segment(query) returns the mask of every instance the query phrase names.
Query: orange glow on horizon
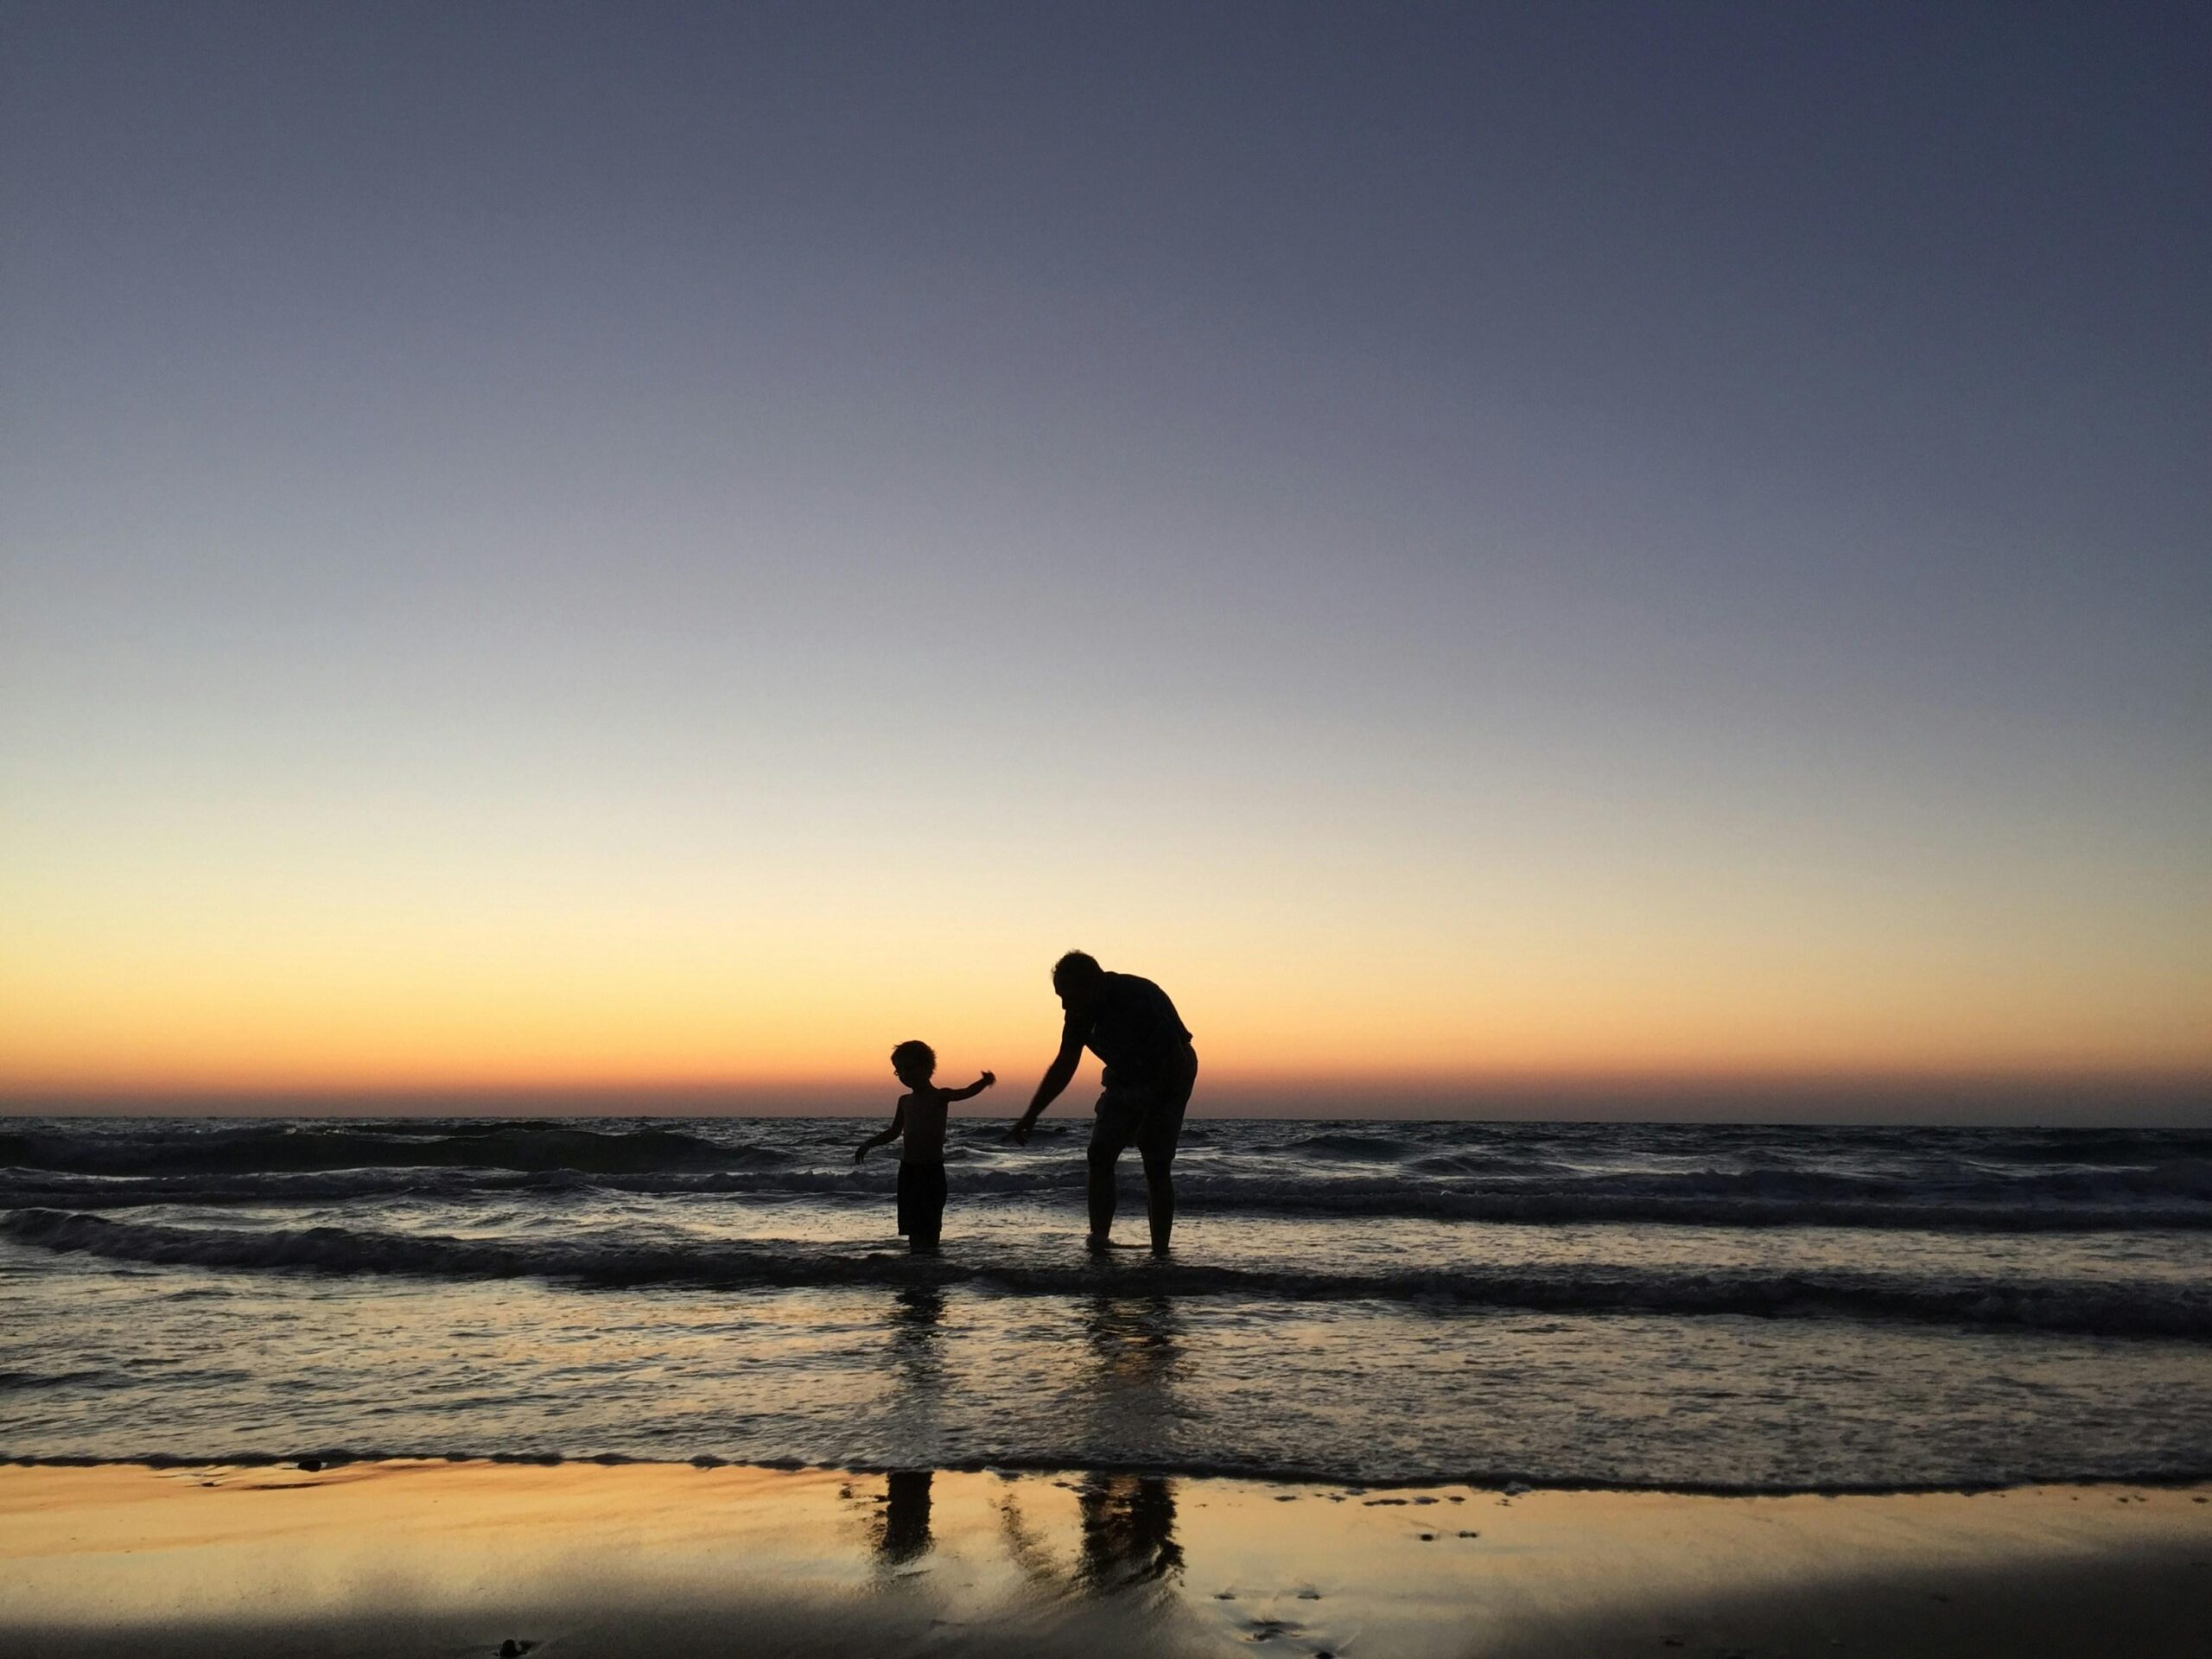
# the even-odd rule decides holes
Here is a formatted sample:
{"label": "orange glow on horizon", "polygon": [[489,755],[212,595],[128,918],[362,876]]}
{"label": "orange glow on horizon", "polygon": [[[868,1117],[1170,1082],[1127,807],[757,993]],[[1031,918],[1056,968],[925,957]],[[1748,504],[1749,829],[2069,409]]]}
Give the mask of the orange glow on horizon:
{"label": "orange glow on horizon", "polygon": [[1420,868],[1257,853],[1243,866],[1185,867],[1141,848],[1069,896],[1057,865],[782,851],[780,863],[603,855],[574,865],[442,861],[421,849],[327,867],[202,845],[173,866],[47,841],[0,874],[9,930],[0,944],[0,1098],[216,1093],[882,1089],[892,1044],[918,1035],[937,1046],[947,1072],[998,1071],[1003,1101],[1041,1072],[1058,1036],[1048,965],[1071,944],[1163,983],[1193,1029],[1211,1085],[1246,1089],[1522,1087],[1587,1080],[2212,1077],[2212,962],[2190,927],[2143,922],[2153,895],[2007,885],[1987,912],[1929,919],[1911,894],[1885,904],[1693,868],[1607,885],[1580,865],[1525,861],[1510,877],[1438,861]]}

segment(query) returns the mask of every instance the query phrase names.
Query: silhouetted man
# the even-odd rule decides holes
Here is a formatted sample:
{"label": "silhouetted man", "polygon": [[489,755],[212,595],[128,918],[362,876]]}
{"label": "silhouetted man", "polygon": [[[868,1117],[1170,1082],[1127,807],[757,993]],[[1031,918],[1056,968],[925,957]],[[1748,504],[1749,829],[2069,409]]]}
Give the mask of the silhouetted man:
{"label": "silhouetted man", "polygon": [[1103,970],[1090,955],[1075,950],[1062,957],[1053,969],[1052,982],[1066,1013],[1060,1050],[1041,1080],[1030,1105],[1009,1132],[1015,1142],[1026,1142],[1038,1117],[1070,1083],[1086,1046],[1103,1061],[1103,1089],[1088,1154],[1090,1245],[1105,1248],[1116,1207],[1116,1163],[1134,1139],[1144,1164],[1153,1251],[1161,1256],[1168,1252],[1175,1206],[1171,1169],[1187,1105],[1196,1081],[1197,1059],[1190,1035],[1165,991],[1147,979]]}

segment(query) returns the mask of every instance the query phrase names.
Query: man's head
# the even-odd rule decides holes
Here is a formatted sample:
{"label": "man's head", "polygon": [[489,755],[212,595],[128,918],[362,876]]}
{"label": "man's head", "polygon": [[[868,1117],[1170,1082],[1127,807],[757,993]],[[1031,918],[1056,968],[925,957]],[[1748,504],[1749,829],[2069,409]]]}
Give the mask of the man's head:
{"label": "man's head", "polygon": [[1085,1008],[1094,1002],[1103,987],[1104,973],[1096,959],[1080,950],[1065,953],[1052,969],[1052,984],[1065,1008],[1072,1012]]}
{"label": "man's head", "polygon": [[899,1043],[892,1052],[890,1058],[896,1076],[911,1087],[918,1087],[928,1083],[932,1077],[936,1062],[935,1052],[926,1044],[917,1039]]}

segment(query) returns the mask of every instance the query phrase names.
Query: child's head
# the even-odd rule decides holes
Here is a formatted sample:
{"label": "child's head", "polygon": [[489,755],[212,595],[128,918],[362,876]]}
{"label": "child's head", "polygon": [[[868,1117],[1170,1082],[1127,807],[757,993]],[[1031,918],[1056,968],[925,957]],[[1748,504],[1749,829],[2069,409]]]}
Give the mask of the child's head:
{"label": "child's head", "polygon": [[933,1050],[925,1043],[917,1040],[908,1040],[899,1044],[891,1052],[891,1062],[897,1077],[910,1086],[918,1086],[929,1082],[933,1074],[936,1060]]}

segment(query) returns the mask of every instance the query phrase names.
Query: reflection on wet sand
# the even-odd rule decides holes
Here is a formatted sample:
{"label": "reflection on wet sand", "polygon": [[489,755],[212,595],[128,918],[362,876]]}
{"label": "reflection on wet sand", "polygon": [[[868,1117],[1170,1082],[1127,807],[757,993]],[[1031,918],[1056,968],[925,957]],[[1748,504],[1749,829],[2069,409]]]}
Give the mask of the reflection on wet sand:
{"label": "reflection on wet sand", "polygon": [[[1103,1597],[1183,1575],[1184,1552],[1176,1537],[1176,1483],[1167,1477],[1107,1467],[1094,1469],[1072,1487],[1077,1499],[1077,1549],[1073,1561],[1043,1545],[1044,1532],[1024,1513],[1019,1491],[1011,1486],[999,1507],[1003,1548],[1023,1578],[1060,1596]],[[1172,1395],[1181,1368],[1181,1315],[1165,1295],[1121,1296],[1102,1294],[1091,1300],[1078,1327],[1089,1363],[1080,1383],[1089,1419],[1086,1450],[1117,1460],[1136,1446],[1159,1443],[1159,1424],[1173,1416]],[[935,1431],[947,1383],[940,1329],[946,1303],[940,1287],[920,1282],[899,1288],[890,1313],[889,1344],[897,1385],[889,1407],[900,1447],[925,1456],[937,1446]],[[925,1466],[888,1472],[867,1530],[880,1567],[907,1567],[932,1550],[933,1470]]]}
{"label": "reflection on wet sand", "polygon": [[1077,1583],[1089,1594],[1103,1595],[1166,1578],[1181,1578],[1184,1554],[1174,1535],[1176,1512],[1174,1482],[1165,1477],[1091,1473],[1078,1491],[1082,1553]]}
{"label": "reflection on wet sand", "polygon": [[875,1546],[880,1557],[889,1565],[907,1562],[928,1552],[931,1543],[931,1528],[932,1470],[893,1471],[886,1477],[887,1489]]}
{"label": "reflection on wet sand", "polygon": [[1103,1598],[1148,1586],[1180,1582],[1184,1573],[1184,1552],[1175,1535],[1177,1518],[1176,1481],[1162,1476],[1092,1470],[1076,1487],[1078,1552],[1071,1565],[1052,1546],[1054,1524],[1033,1518],[1025,1504],[1024,1491],[1034,1497],[1035,1486],[1010,1485],[998,1500],[1001,1540],[1011,1564],[1033,1586],[1060,1598]]}
{"label": "reflection on wet sand", "polygon": [[[1173,1395],[1182,1366],[1182,1317],[1175,1300],[1165,1295],[1121,1296],[1102,1294],[1093,1298],[1084,1325],[1090,1356],[1091,1440],[1100,1452],[1122,1456],[1140,1446],[1166,1444],[1161,1425],[1176,1420]],[[1184,1561],[1175,1537],[1174,1482],[1161,1476],[1094,1471],[1077,1489],[1083,1550],[1077,1580],[1088,1593],[1101,1594],[1180,1573]]]}
{"label": "reflection on wet sand", "polygon": [[[936,1430],[945,1386],[940,1328],[945,1305],[943,1288],[928,1282],[902,1286],[896,1294],[891,1317],[891,1352],[897,1384],[891,1406],[896,1443],[925,1456],[936,1449]],[[885,1566],[899,1566],[926,1554],[931,1548],[931,1468],[896,1470],[887,1474],[880,1509],[871,1529],[878,1560]]]}
{"label": "reflection on wet sand", "polygon": [[[1060,1594],[1096,1598],[1183,1577],[1185,1553],[1176,1536],[1176,1482],[1166,1476],[1095,1467],[1076,1486],[1079,1553],[1071,1566],[1057,1562],[1045,1541],[1047,1533],[1025,1513],[1020,1489],[1009,1488],[999,1504],[1002,1541],[1011,1560],[1032,1583]],[[1096,1456],[1122,1457],[1133,1446],[1159,1443],[1159,1424],[1173,1415],[1173,1391],[1181,1369],[1180,1316],[1172,1299],[1160,1295],[1120,1296],[1101,1294],[1090,1301],[1081,1327],[1090,1364],[1081,1385],[1089,1407],[1088,1447]]]}
{"label": "reflection on wet sand", "polygon": [[[2018,1488],[1998,1493],[1714,1497],[1643,1492],[1377,1491],[1102,1471],[1085,1478],[944,1471],[857,1478],[824,1470],[453,1464],[442,1460],[324,1468],[0,1468],[0,1652],[91,1659],[123,1653],[201,1659],[283,1650],[331,1659],[380,1659],[395,1651],[490,1653],[489,1634],[581,1658],[720,1652],[976,1655],[980,1659],[1255,1652],[1510,1659],[1566,1654],[1829,1650],[1903,1655],[2124,1653],[2154,1659],[2202,1656],[2202,1561],[2212,1538],[2212,1490]],[[856,1529],[855,1507],[882,1506]]]}

